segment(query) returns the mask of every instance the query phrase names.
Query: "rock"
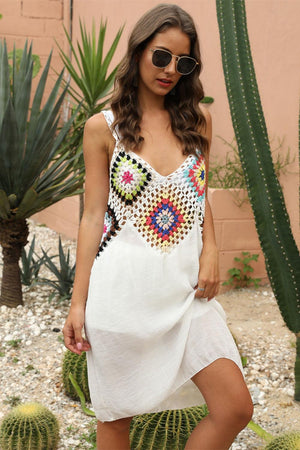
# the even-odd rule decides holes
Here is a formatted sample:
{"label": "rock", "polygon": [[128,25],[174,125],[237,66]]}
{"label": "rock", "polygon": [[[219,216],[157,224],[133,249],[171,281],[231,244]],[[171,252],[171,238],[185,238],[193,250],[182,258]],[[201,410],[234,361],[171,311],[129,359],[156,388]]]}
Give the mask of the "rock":
{"label": "rock", "polygon": [[37,325],[35,325],[31,327],[31,331],[34,336],[39,336],[41,333],[41,328]]}
{"label": "rock", "polygon": [[14,340],[14,336],[11,334],[9,334],[4,337],[4,341],[6,342]]}

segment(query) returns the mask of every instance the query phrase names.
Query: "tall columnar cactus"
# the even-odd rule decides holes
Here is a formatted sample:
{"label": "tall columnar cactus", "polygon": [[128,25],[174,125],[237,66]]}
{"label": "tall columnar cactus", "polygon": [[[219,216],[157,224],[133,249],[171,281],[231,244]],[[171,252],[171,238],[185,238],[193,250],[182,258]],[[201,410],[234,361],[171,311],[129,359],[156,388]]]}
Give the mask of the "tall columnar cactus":
{"label": "tall columnar cactus", "polygon": [[[222,56],[223,67],[232,120],[242,166],[246,181],[249,196],[254,214],[256,226],[262,249],[265,257],[268,276],[282,315],[289,329],[296,334],[299,350],[300,328],[300,259],[299,252],[292,234],[289,220],[281,188],[274,170],[267,131],[259,94],[250,47],[248,35],[244,0],[216,0]],[[296,381],[295,399],[300,401],[300,387],[299,358],[295,365]]]}
{"label": "tall columnar cactus", "polygon": [[16,407],[5,416],[2,422],[0,430],[0,449],[5,450],[56,450],[59,439],[59,426],[58,421],[53,413],[46,407],[38,403],[25,403]]}

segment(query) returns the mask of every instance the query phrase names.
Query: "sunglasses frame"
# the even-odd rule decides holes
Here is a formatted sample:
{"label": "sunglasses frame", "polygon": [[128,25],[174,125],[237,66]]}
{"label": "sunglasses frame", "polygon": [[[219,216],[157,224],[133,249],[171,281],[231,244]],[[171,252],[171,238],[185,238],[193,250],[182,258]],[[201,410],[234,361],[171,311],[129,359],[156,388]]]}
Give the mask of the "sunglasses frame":
{"label": "sunglasses frame", "polygon": [[[152,64],[156,67],[161,69],[167,67],[171,62],[173,57],[175,58],[176,62],[176,71],[181,75],[188,75],[194,71],[197,65],[199,65],[199,64],[195,58],[186,55],[180,56],[172,54],[169,50],[156,48],[158,49],[149,48],[151,49],[149,49],[152,53]],[[167,53],[171,56],[171,58],[170,62],[166,65],[161,67],[162,66],[156,66],[153,62],[154,51],[161,51]],[[183,73],[179,71],[178,70],[178,63],[181,58],[188,58],[194,61],[195,62],[195,66],[194,67],[191,71],[187,73]]]}

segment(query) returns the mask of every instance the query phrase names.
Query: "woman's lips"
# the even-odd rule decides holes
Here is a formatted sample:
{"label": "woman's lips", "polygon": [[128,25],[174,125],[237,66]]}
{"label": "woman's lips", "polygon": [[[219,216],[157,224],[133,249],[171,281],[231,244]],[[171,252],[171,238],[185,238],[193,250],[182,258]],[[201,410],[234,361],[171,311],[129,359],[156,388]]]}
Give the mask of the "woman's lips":
{"label": "woman's lips", "polygon": [[165,87],[169,87],[172,83],[173,82],[169,79],[157,79],[158,83],[162,86]]}

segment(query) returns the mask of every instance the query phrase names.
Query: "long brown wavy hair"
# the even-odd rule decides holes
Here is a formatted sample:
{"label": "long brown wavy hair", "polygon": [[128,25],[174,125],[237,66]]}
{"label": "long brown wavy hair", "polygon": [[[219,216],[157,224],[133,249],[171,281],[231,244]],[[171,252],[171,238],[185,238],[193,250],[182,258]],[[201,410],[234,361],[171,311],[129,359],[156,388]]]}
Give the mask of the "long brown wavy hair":
{"label": "long brown wavy hair", "polygon": [[165,106],[170,116],[172,130],[184,147],[184,154],[196,154],[197,148],[205,156],[208,150],[208,140],[200,132],[206,125],[206,120],[198,104],[204,96],[203,86],[199,78],[202,67],[198,37],[193,20],[190,15],[177,5],[171,4],[160,4],[144,14],[136,24],[129,38],[127,51],[119,66],[115,80],[114,91],[111,102],[111,107],[115,118],[113,126],[120,136],[120,140],[124,147],[133,150],[140,148],[144,139],[140,134],[140,125],[142,113],[138,100],[138,85],[139,73],[137,59],[147,45],[154,37],[156,33],[163,32],[172,27],[178,28],[190,38],[190,56],[195,58],[199,63],[191,74],[182,76],[174,88],[165,97]]}

